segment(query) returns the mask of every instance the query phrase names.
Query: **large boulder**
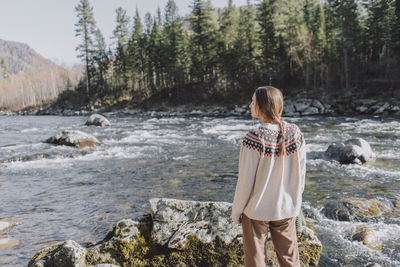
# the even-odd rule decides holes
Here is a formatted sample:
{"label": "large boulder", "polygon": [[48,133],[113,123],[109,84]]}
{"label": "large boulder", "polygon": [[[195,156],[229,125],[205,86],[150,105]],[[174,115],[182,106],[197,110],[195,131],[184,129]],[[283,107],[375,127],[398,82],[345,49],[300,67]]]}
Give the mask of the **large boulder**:
{"label": "large boulder", "polygon": [[[200,265],[209,266],[239,266],[243,264],[241,256],[243,253],[241,238],[242,233],[241,226],[232,222],[230,217],[232,205],[226,202],[209,202],[187,201],[172,199],[160,199],[156,198],[150,200],[151,212],[153,221],[152,238],[164,246],[173,249],[178,249],[183,251],[192,256],[199,252],[196,250],[200,247],[204,254],[208,255],[206,262],[200,262]],[[322,250],[322,246],[312,230],[305,226],[305,223],[300,220],[297,225],[298,230],[299,250],[301,261],[306,266],[313,265],[317,265]],[[268,259],[270,265],[277,265],[278,261],[274,252],[272,241],[269,239],[267,245],[268,253],[273,256]]]}
{"label": "large boulder", "polygon": [[82,247],[73,240],[68,240],[49,248],[44,249],[36,254],[31,260],[28,264],[28,267],[45,267],[49,266],[60,267],[72,267],[70,266],[79,267],[86,267],[86,249]]}
{"label": "large boulder", "polygon": [[353,198],[346,198],[348,199],[334,200],[329,200],[325,205],[322,212],[325,216],[331,219],[342,221],[377,221],[382,218],[383,215],[389,217],[397,216],[399,214],[400,208],[398,204],[398,200],[388,201],[389,200],[383,201],[375,199]]}
{"label": "large boulder", "polygon": [[[103,264],[112,264],[122,266],[236,266],[244,266],[241,226],[233,223],[230,217],[232,204],[224,202],[203,202],[156,198],[150,200],[150,214],[144,216],[137,221],[129,219],[119,221],[101,242],[88,245],[85,251],[86,259],[85,264],[76,266],[95,266]],[[300,256],[303,266],[317,265],[322,250],[322,246],[314,232],[306,226],[304,218],[299,218],[297,225]],[[31,261],[29,266],[65,266],[63,265],[54,265],[55,256],[62,246],[60,244],[53,247],[39,252]],[[269,256],[268,261],[269,265],[278,266],[278,262],[274,252],[272,241],[269,239],[267,245]]]}
{"label": "large boulder", "polygon": [[104,127],[105,126],[109,126],[111,125],[109,121],[103,116],[98,114],[94,114],[89,117],[90,118],[86,121],[85,125],[91,125]]}
{"label": "large boulder", "polygon": [[44,142],[48,143],[60,145],[64,145],[71,146],[79,148],[88,147],[92,147],[99,146],[101,143],[97,138],[93,136],[78,130],[65,130],[60,133],[59,133],[52,137],[49,138]]}
{"label": "large boulder", "polygon": [[328,157],[338,161],[342,164],[349,164],[353,163],[358,164],[362,164],[366,162],[374,161],[376,157],[370,146],[368,142],[361,138],[356,138],[345,141],[344,143],[335,143],[330,145],[325,153]]}
{"label": "large boulder", "polygon": [[172,199],[161,199],[155,198],[150,200],[150,207],[153,220],[153,224],[152,237],[162,245],[170,248],[183,249],[188,238],[191,234],[201,241],[208,243],[214,241],[218,235],[224,243],[230,243],[241,234],[241,226],[233,223],[230,217],[231,211],[231,204],[226,202],[209,202],[187,201]]}

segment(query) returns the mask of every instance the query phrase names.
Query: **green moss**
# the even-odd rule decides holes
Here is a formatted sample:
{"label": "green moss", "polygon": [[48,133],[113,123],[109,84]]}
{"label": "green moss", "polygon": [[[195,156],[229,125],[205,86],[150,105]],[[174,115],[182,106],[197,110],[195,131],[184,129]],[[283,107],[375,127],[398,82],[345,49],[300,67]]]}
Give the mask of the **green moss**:
{"label": "green moss", "polygon": [[[184,247],[180,250],[167,248],[160,245],[152,239],[147,239],[140,235],[136,235],[137,241],[126,242],[121,240],[111,240],[107,241],[109,245],[100,253],[108,252],[111,256],[111,260],[104,262],[100,262],[94,258],[90,249],[87,255],[87,264],[92,265],[102,263],[110,263],[117,264],[124,267],[139,266],[158,266],[162,267],[177,266],[183,267],[202,266],[227,266],[229,267],[244,266],[244,255],[242,242],[236,239],[229,244],[227,244],[217,237],[214,242],[206,243],[202,241],[193,235],[187,237]],[[317,243],[309,242],[305,236],[298,236],[300,258],[303,263],[312,265],[318,263],[322,247]],[[278,264],[273,245],[270,239],[267,244],[268,252],[268,263],[276,265]]]}
{"label": "green moss", "polygon": [[308,241],[308,236],[304,235],[298,235],[299,253],[300,258],[301,262],[307,265],[308,264],[311,266],[317,265],[319,261],[321,252],[322,252],[322,245],[318,243]]}
{"label": "green moss", "polygon": [[[150,249],[150,248],[144,237],[140,235],[135,235],[135,237],[138,241],[133,240],[129,242],[124,241],[119,239],[111,240],[107,241],[104,247],[103,247],[98,251],[94,252],[89,249],[86,258],[86,263],[89,265],[93,265],[103,263],[107,263],[118,264],[124,267],[133,266],[148,266],[147,263],[146,257]],[[104,254],[109,253],[110,257],[105,259],[98,257],[97,253]]]}
{"label": "green moss", "polygon": [[355,198],[350,198],[350,203],[357,211],[357,216],[378,216],[387,209],[382,203],[376,200],[370,200]]}

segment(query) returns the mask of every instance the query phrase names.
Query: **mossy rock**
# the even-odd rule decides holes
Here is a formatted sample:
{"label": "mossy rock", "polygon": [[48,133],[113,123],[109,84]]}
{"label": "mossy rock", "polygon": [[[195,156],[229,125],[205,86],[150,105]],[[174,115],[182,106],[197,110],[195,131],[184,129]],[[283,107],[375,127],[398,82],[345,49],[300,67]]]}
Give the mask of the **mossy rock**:
{"label": "mossy rock", "polygon": [[391,212],[393,204],[389,203],[385,203],[379,200],[375,199],[353,198],[347,198],[349,199],[337,200],[332,200],[328,201],[322,211],[328,218],[337,220],[342,221],[367,221],[370,219],[374,219],[379,218],[382,214]]}

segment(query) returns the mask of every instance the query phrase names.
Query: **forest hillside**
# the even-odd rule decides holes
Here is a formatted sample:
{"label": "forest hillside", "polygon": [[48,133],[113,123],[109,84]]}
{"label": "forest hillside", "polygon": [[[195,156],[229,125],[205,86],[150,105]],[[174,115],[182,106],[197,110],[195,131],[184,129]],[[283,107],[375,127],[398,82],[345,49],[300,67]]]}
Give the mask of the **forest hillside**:
{"label": "forest hillside", "polygon": [[80,78],[82,71],[81,67],[77,66],[70,70],[65,69],[40,55],[26,44],[10,41],[0,39],[0,108],[7,109],[21,109],[28,106],[39,105],[49,102],[55,99],[62,91],[75,88]]}

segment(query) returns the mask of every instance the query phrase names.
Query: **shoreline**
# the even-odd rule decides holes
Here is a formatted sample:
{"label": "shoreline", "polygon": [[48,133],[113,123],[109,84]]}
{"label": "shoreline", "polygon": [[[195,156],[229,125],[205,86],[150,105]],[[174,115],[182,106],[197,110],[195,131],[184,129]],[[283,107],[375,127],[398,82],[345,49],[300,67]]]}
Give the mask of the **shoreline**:
{"label": "shoreline", "polygon": [[[200,105],[188,104],[173,105],[163,102],[149,107],[149,104],[133,106],[128,104],[111,106],[109,105],[105,106],[99,103],[78,107],[72,105],[60,106],[49,105],[30,107],[16,111],[4,110],[0,110],[0,115],[45,115],[68,116],[88,116],[95,113],[99,113],[107,116],[107,114],[128,115],[141,115],[146,114],[151,115],[155,113],[162,116],[188,116],[195,115],[218,116],[243,116],[250,115],[250,111],[248,104],[234,105],[198,104]],[[384,116],[389,116],[400,117],[400,101],[394,98],[386,99],[355,99],[344,101],[338,98],[336,102],[327,101],[323,102],[315,98],[299,97],[301,98],[291,98],[285,99],[283,117],[298,117],[318,115],[343,116],[365,115]]]}

